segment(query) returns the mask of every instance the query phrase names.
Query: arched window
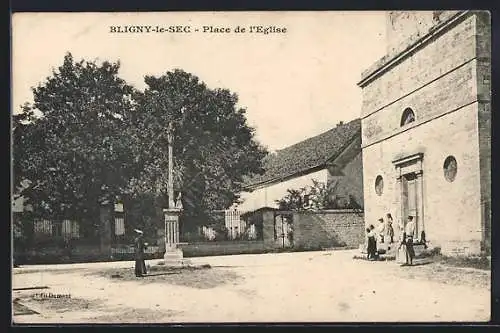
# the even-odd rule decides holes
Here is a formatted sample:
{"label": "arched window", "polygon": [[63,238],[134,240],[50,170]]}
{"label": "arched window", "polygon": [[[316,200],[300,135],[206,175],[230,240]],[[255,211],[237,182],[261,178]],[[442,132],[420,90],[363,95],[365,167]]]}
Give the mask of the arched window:
{"label": "arched window", "polygon": [[406,108],[403,113],[402,115],[401,122],[400,126],[403,126],[415,121],[415,115],[412,109],[410,108]]}

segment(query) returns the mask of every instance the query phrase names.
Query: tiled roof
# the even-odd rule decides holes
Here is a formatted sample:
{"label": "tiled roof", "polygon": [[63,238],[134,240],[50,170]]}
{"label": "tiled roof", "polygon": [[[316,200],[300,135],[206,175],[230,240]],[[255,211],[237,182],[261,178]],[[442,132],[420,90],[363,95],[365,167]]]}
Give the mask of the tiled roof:
{"label": "tiled roof", "polygon": [[332,129],[319,135],[310,138],[276,152],[267,156],[264,161],[264,174],[253,177],[249,179],[245,182],[245,187],[250,188],[263,183],[278,181],[326,164],[326,162],[340,154],[348,144],[352,142],[355,137],[361,133],[361,123],[360,119],[356,119],[347,123],[338,125]]}

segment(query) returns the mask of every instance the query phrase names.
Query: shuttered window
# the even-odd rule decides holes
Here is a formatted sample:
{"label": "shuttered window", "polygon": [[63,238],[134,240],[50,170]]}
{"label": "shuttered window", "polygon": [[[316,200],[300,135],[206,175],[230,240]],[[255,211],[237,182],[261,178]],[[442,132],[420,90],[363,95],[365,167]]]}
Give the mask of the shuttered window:
{"label": "shuttered window", "polygon": [[115,235],[120,236],[120,235],[124,235],[125,233],[124,218],[122,217],[116,217],[115,220]]}

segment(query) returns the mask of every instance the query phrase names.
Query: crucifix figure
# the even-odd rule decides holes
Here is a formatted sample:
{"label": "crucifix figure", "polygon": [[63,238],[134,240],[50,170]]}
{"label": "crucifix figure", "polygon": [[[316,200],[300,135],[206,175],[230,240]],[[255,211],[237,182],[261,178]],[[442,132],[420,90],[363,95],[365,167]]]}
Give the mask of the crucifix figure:
{"label": "crucifix figure", "polygon": [[176,200],[175,207],[177,209],[181,209],[183,208],[182,203],[182,196],[180,192],[179,193]]}

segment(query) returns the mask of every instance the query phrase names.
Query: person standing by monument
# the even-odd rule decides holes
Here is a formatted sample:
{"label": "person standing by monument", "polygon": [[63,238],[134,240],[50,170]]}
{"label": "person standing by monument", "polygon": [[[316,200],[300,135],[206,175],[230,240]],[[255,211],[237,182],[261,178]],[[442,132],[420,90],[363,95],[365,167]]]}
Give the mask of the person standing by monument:
{"label": "person standing by monument", "polygon": [[136,229],[134,230],[138,235],[135,239],[134,245],[135,253],[135,273],[136,277],[140,277],[145,275],[147,274],[144,257],[144,251],[147,247],[147,245],[144,241],[143,236],[143,232],[140,230]]}

